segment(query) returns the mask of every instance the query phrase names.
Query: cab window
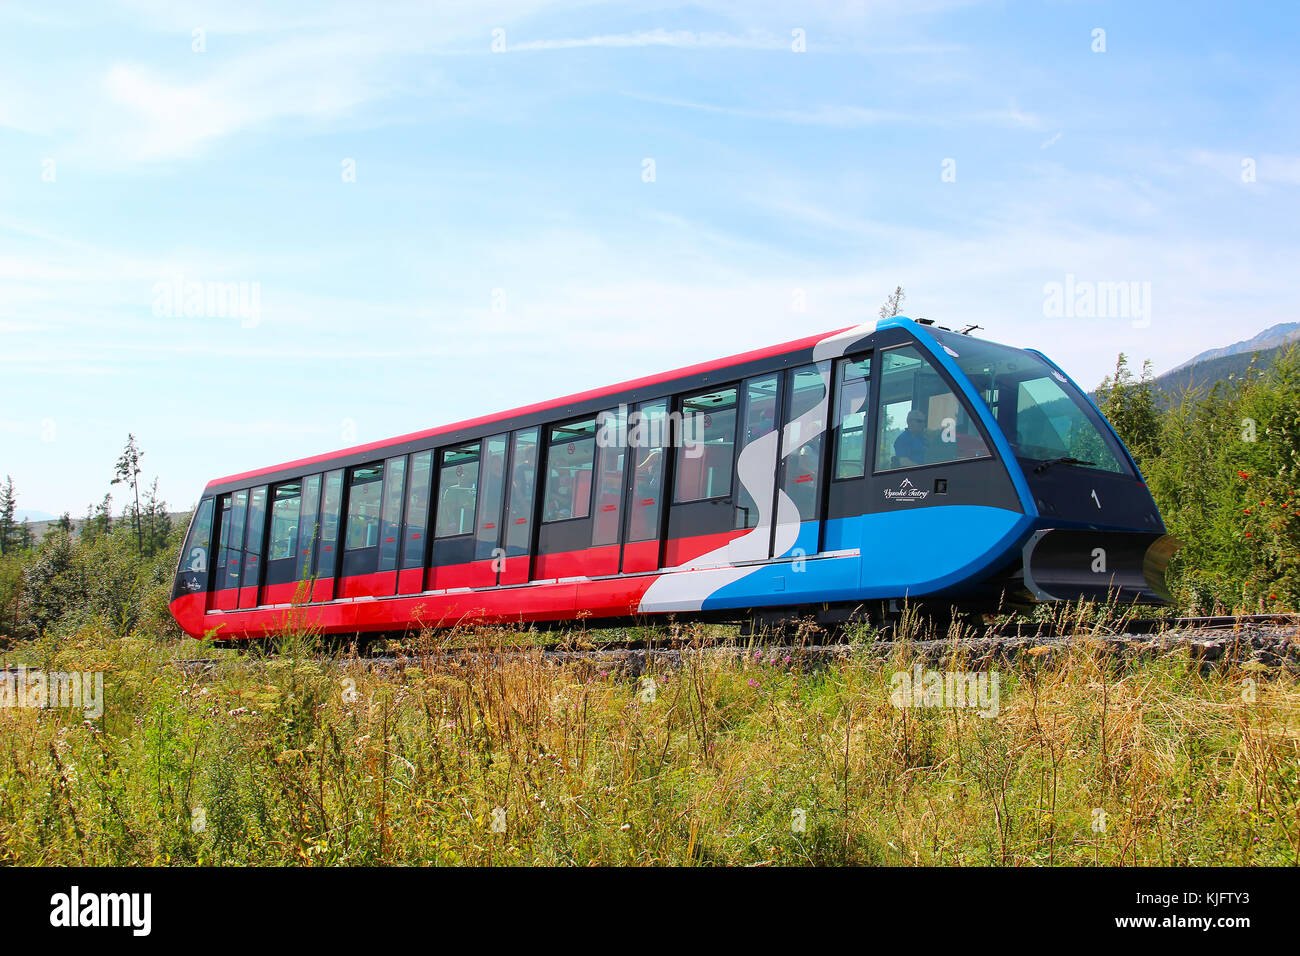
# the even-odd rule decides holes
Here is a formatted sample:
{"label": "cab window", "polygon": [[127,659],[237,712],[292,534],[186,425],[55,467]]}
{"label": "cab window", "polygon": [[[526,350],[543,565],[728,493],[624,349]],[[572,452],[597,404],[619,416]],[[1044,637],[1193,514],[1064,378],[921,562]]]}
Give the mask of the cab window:
{"label": "cab window", "polygon": [[877,419],[876,472],[887,471],[989,456],[989,452],[966,408],[926,357],[915,346],[907,345],[882,352],[880,396]]}

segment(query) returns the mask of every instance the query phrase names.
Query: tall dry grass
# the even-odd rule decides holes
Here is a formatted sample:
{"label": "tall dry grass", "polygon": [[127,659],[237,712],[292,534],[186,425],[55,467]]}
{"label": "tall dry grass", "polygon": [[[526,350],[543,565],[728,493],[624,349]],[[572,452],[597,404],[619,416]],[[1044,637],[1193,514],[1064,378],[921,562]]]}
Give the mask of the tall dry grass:
{"label": "tall dry grass", "polygon": [[[959,642],[921,666],[958,671],[997,667],[1000,711],[992,720],[969,708],[901,708],[891,702],[892,676],[917,664],[917,649],[904,638],[883,658],[862,644],[815,666],[787,647],[758,641],[730,652],[687,653],[678,667],[653,661],[635,678],[589,662],[552,663],[539,651],[506,652],[512,633],[426,634],[404,645],[396,665],[378,668],[343,651],[323,656],[313,634],[292,626],[273,653],[236,654],[207,674],[175,666],[175,647],[90,629],[60,647],[28,647],[29,661],[53,668],[105,671],[105,716],[90,723],[67,711],[0,709],[0,860],[28,864],[735,864],[1070,865],[1295,864],[1300,861],[1300,688],[1292,675],[1230,668],[1207,672],[1184,653],[1127,663],[1086,639],[1023,655],[1013,663],[971,664]],[[477,646],[472,653],[448,650],[449,642]]]}

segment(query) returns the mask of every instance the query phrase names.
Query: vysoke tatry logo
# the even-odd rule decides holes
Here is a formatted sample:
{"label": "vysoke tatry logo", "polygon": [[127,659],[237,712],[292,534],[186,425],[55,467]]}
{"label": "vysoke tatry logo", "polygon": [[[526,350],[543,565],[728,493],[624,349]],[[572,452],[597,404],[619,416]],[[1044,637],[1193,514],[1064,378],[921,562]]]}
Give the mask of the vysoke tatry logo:
{"label": "vysoke tatry logo", "polygon": [[134,936],[148,936],[151,930],[151,893],[81,893],[78,886],[73,885],[69,893],[56,893],[51,898],[50,925],[56,927],[131,927]]}
{"label": "vysoke tatry logo", "polygon": [[886,500],[893,500],[916,501],[923,500],[930,492],[915,487],[910,478],[904,477],[899,487],[891,489],[884,489],[883,494]]}

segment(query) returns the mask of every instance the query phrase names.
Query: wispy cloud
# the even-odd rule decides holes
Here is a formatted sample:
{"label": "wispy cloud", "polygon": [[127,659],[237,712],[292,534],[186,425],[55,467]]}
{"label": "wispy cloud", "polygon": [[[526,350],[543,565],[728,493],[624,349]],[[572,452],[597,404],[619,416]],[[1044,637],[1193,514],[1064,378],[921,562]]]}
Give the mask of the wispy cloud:
{"label": "wispy cloud", "polygon": [[669,30],[660,28],[629,33],[607,34],[576,38],[522,40],[517,42],[507,40],[504,51],[550,51],[589,48],[616,48],[669,47],[687,49],[715,49],[790,50],[790,38],[755,33],[735,34],[720,32],[700,32],[689,30]]}
{"label": "wispy cloud", "polygon": [[957,112],[940,114],[919,110],[886,109],[842,104],[822,104],[799,108],[765,108],[723,105],[631,92],[624,94],[635,99],[665,106],[763,121],[837,128],[859,128],[888,124],[931,126],[981,125],[1038,128],[1043,121],[1034,115],[1015,108],[981,110],[964,113]]}

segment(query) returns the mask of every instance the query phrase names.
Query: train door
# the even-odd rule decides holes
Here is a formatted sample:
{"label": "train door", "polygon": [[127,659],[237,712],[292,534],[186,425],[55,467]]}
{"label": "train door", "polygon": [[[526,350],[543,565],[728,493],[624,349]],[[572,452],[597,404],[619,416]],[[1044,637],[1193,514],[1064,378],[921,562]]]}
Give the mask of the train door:
{"label": "train door", "polygon": [[342,559],[337,593],[337,597],[354,597],[371,595],[378,564],[380,518],[383,496],[385,466],[383,461],[347,468],[345,520],[342,530]]}
{"label": "train door", "polygon": [[407,456],[398,456],[386,460],[384,468],[384,485],[379,524],[377,569],[369,593],[375,596],[391,596],[397,593],[399,559],[402,548],[402,523],[407,473]]}
{"label": "train door", "polygon": [[539,429],[535,427],[513,432],[509,460],[510,474],[504,523],[502,547],[503,552],[497,564],[497,584],[502,585],[522,584],[530,580],[530,569],[534,538],[533,530],[537,491],[537,464]]}
{"label": "train door", "polygon": [[500,545],[504,529],[504,511],[510,434],[504,433],[484,439],[475,528],[471,587],[489,587],[497,585],[501,568]]}
{"label": "train door", "polygon": [[541,519],[537,531],[533,578],[539,580],[589,575],[599,567],[591,552],[593,525],[592,508],[597,447],[598,417],[594,416],[545,428],[546,441],[543,447],[543,482]]}
{"label": "train door", "polygon": [[433,467],[433,450],[412,454],[402,537],[402,549],[397,588],[397,594],[416,594],[423,590],[429,538],[428,523]]}
{"label": "train door", "polygon": [[258,607],[263,560],[268,493],[268,486],[260,486],[252,489],[250,493],[244,559],[244,571],[239,584],[238,606],[241,610]]}
{"label": "train door", "polygon": [[314,598],[315,548],[320,536],[320,514],[322,483],[322,474],[307,476],[302,483],[302,494],[298,527],[298,538],[295,548],[294,592],[291,601],[295,603],[311,603]]}
{"label": "train door", "polygon": [[866,352],[837,360],[835,373],[834,454],[827,491],[826,521],[823,533],[823,549],[830,552],[861,547],[860,524],[867,509],[868,467],[868,451],[873,425],[869,414],[872,353]]}
{"label": "train door", "polygon": [[778,430],[782,391],[782,375],[775,373],[747,379],[742,385],[740,423],[734,497],[734,527],[739,535],[728,547],[729,562],[760,561],[770,557],[777,467],[780,436]]}
{"label": "train door", "polygon": [[[266,605],[290,603],[294,598],[298,580],[299,557],[297,553],[304,508],[303,480],[296,479],[272,486],[270,501],[270,519],[264,577],[260,603]],[[314,523],[314,514],[307,514],[307,520]]]}
{"label": "train door", "polygon": [[778,485],[771,548],[771,556],[778,557],[796,553],[810,555],[819,551],[821,531],[823,461],[829,408],[831,364],[828,360],[786,371],[785,378],[780,457],[776,471]]}
{"label": "train door", "polygon": [[477,440],[441,449],[438,453],[438,462],[433,511],[434,537],[426,580],[426,590],[488,586],[491,582],[491,571],[475,561],[480,484],[485,472],[483,465],[484,442]]}
{"label": "train door", "polygon": [[678,428],[670,471],[672,492],[663,553],[663,566],[676,567],[688,564],[699,567],[728,564],[726,546],[736,535],[734,527],[733,469],[740,388],[733,384],[686,395],[679,400]]}
{"label": "train door", "polygon": [[339,469],[330,472],[325,475],[320,514],[318,539],[316,543],[316,562],[312,594],[312,602],[328,602],[338,594],[338,578],[340,567],[339,531],[341,522],[344,471]]}
{"label": "train door", "polygon": [[239,585],[243,567],[243,556],[242,549],[248,502],[248,490],[242,490],[221,496],[218,504],[217,559],[212,571],[211,589],[208,594],[207,611],[238,609]]}
{"label": "train door", "polygon": [[592,577],[613,575],[619,572],[621,563],[622,515],[629,458],[627,423],[628,415],[620,408],[600,413],[597,422],[597,456],[594,475],[594,496],[590,547],[585,574]]}
{"label": "train door", "polygon": [[670,442],[667,398],[643,403],[629,416],[627,465],[630,472],[624,500],[624,529],[620,569],[624,574],[658,570],[660,563],[664,511],[663,493]]}

